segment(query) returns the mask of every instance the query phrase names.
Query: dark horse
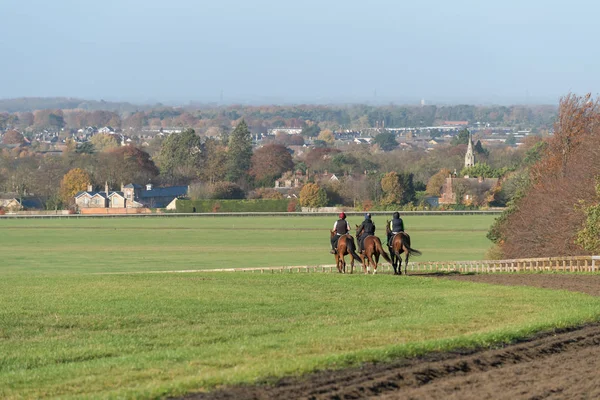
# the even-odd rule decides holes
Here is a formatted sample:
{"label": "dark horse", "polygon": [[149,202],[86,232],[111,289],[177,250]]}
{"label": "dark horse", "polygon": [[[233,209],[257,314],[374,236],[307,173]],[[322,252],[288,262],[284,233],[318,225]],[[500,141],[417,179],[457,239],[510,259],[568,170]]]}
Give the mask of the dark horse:
{"label": "dark horse", "polygon": [[[390,258],[383,248],[380,240],[377,236],[369,235],[364,239],[362,249],[363,247],[364,255],[361,251],[360,255],[362,262],[363,272],[368,275],[371,266],[373,270],[373,274],[376,274],[377,267],[379,260],[380,254],[388,263],[393,264]],[[358,238],[362,232],[361,226],[356,225],[356,237]]]}
{"label": "dark horse", "polygon": [[[351,255],[351,273],[353,272],[354,260],[361,261],[361,258],[356,254],[355,249],[356,249],[353,237],[349,234],[345,234],[340,236],[337,243],[335,256],[336,264],[337,268],[340,273],[345,273],[346,269],[345,255]],[[330,231],[332,239],[336,232],[334,231]]]}
{"label": "dark horse", "polygon": [[[410,236],[404,232],[399,233],[394,235],[391,240],[392,241],[391,246],[388,245],[395,275],[402,275],[402,259],[401,257],[402,253],[406,253],[405,260],[405,275],[407,272],[407,266],[410,255],[419,255],[423,254],[419,251],[410,247]],[[386,221],[386,234],[390,233],[389,221]]]}

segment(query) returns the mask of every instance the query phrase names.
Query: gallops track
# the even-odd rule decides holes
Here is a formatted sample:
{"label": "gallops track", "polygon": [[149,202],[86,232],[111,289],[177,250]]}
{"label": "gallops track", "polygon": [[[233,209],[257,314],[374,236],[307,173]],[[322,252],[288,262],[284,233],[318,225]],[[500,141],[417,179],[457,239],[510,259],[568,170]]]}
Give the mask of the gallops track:
{"label": "gallops track", "polygon": [[[347,399],[368,398],[401,399],[600,399],[600,383],[596,380],[600,366],[600,324],[592,324],[587,326],[538,335],[522,342],[495,349],[468,350],[428,355],[420,358],[400,360],[393,363],[367,364],[360,367],[335,371],[323,371],[300,378],[285,378],[271,385],[242,386],[230,387],[210,393],[190,395],[185,399]],[[441,278],[505,285],[526,285],[547,288],[582,292],[595,296],[600,296],[600,276],[594,275],[517,274],[503,275],[484,274],[480,275],[454,275]]]}

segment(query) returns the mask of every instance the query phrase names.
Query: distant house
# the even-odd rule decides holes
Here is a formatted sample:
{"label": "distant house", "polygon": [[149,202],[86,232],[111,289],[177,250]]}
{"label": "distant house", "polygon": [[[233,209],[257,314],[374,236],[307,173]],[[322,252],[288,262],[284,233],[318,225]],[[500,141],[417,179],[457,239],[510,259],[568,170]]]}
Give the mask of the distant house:
{"label": "distant house", "polygon": [[468,121],[444,121],[443,124],[445,126],[468,126]]}
{"label": "distant house", "polygon": [[79,209],[86,208],[139,208],[143,207],[152,208],[165,208],[174,200],[186,196],[188,192],[188,186],[182,186],[162,187],[156,188],[151,184],[144,186],[133,184],[122,186],[120,191],[110,191],[107,184],[104,191],[94,191],[90,184],[88,190],[80,192],[75,195],[75,201],[76,205]]}
{"label": "distant house", "polygon": [[[498,178],[471,178],[467,177],[461,178],[457,178],[449,176],[446,180],[442,188],[441,195],[439,199],[439,204],[456,204],[458,203],[471,204],[475,203],[480,205],[485,203],[485,199],[490,192],[498,183]],[[457,194],[455,189],[457,186],[461,188],[462,199],[457,199]]]}
{"label": "distant house", "polygon": [[44,203],[42,199],[38,197],[34,196],[20,196],[16,193],[2,193],[0,196],[0,208],[10,211],[33,210],[37,210],[44,209]]}
{"label": "distant house", "polygon": [[110,126],[104,126],[106,127],[99,128],[97,132],[103,134],[113,134],[115,133],[115,129]]}
{"label": "distant house", "polygon": [[360,137],[358,138],[354,138],[354,143],[359,144],[370,144],[373,138],[369,137]]}

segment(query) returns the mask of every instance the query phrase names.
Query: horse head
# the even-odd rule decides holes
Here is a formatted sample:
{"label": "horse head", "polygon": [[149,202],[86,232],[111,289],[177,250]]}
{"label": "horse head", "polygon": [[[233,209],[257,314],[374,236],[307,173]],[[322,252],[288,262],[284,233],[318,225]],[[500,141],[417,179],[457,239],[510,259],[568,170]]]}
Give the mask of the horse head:
{"label": "horse head", "polygon": [[389,235],[391,231],[390,228],[390,221],[388,220],[386,220],[386,234],[388,234]]}
{"label": "horse head", "polygon": [[359,225],[355,225],[356,229],[356,235],[357,239],[359,237],[362,230]]}

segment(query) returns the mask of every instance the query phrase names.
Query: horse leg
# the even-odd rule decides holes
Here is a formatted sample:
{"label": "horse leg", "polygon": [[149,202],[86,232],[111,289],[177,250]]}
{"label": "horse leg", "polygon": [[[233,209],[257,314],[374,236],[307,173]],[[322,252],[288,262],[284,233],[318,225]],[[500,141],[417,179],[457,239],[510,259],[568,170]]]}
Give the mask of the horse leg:
{"label": "horse leg", "polygon": [[373,274],[375,275],[377,271],[377,268],[379,260],[379,253],[375,253],[374,256],[374,261]]}
{"label": "horse leg", "polygon": [[339,273],[343,272],[342,271],[342,260],[339,254],[336,253],[335,257],[336,259],[336,266],[337,268]]}

